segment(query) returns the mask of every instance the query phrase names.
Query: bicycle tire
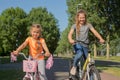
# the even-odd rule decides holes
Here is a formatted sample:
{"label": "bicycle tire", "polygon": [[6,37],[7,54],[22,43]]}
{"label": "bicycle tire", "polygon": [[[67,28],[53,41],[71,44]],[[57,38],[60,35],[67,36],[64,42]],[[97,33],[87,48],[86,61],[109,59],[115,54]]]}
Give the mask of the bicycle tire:
{"label": "bicycle tire", "polygon": [[[89,80],[101,80],[101,79],[100,75],[98,71],[94,65],[91,65],[89,71]],[[88,75],[86,75],[86,80],[88,80]]]}
{"label": "bicycle tire", "polygon": [[85,59],[83,55],[82,55],[80,59],[79,60],[79,61],[77,65],[76,74],[76,78],[77,80],[81,80],[82,79],[84,74],[82,68],[83,70],[83,66],[85,62]]}
{"label": "bicycle tire", "polygon": [[41,80],[40,77],[40,73],[38,71],[34,76],[34,80]]}
{"label": "bicycle tire", "polygon": [[33,80],[33,78],[30,74],[28,79],[28,77],[23,77],[23,80]]}
{"label": "bicycle tire", "polygon": [[24,76],[23,80],[33,80],[33,79],[25,77]]}

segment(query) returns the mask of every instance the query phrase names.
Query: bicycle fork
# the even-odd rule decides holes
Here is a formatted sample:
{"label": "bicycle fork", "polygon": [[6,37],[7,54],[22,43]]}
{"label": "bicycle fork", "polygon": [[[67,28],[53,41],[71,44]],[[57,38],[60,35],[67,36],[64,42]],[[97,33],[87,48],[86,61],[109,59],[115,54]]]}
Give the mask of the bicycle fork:
{"label": "bicycle fork", "polygon": [[82,79],[83,80],[83,79],[85,76],[85,71],[88,79],[86,80],[88,80],[90,79],[89,74],[89,70],[91,69],[89,69],[91,58],[90,59],[90,54],[88,54],[88,58],[87,58],[83,67],[83,73],[84,71]]}
{"label": "bicycle fork", "polygon": [[87,71],[86,72],[87,76],[87,80],[90,80],[89,71],[90,70],[89,67],[91,65],[87,65]]}
{"label": "bicycle fork", "polygon": [[87,76],[87,80],[90,80],[90,74],[89,76],[90,72],[90,66],[93,65],[95,64],[93,63],[95,63],[93,59],[90,59],[89,63],[88,63],[87,67],[86,71],[87,70],[86,72]]}
{"label": "bicycle fork", "polygon": [[32,74],[28,72],[27,72],[23,79],[24,80],[26,80],[26,78],[32,80],[33,80],[33,77],[31,76]]}

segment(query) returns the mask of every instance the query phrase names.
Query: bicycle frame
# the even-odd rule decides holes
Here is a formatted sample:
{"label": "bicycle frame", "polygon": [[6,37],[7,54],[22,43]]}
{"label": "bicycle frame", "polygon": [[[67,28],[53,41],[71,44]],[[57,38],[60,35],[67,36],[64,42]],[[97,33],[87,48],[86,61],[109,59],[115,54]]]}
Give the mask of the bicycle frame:
{"label": "bicycle frame", "polygon": [[[88,77],[87,76],[88,80],[89,80],[89,69],[90,71],[89,67],[90,65],[94,65],[94,63],[91,58],[90,53],[88,53],[88,55],[87,60],[86,58],[84,65],[83,63],[83,68],[81,70],[84,72],[80,75],[82,75],[81,78],[81,80],[83,80],[83,79],[85,75],[85,71],[86,73]],[[80,62],[81,62],[81,61],[80,60]]]}
{"label": "bicycle frame", "polygon": [[[26,72],[26,69],[25,72],[26,72],[26,75],[23,77],[23,80],[25,79],[26,80],[25,78],[30,78],[31,80],[34,80],[34,76],[33,76],[33,73],[35,73],[36,76],[38,76],[38,74],[40,74],[40,72],[38,72],[38,69],[36,69],[36,71],[35,72]],[[24,56],[25,60],[28,60],[28,61],[33,61],[33,60],[29,60],[30,59],[26,57],[24,53],[19,53],[20,55]],[[36,65],[36,68],[37,68],[37,65]],[[32,65],[31,63],[30,63]],[[36,63],[37,64],[37,63]]]}
{"label": "bicycle frame", "polygon": [[90,61],[90,53],[88,53],[88,56],[86,60],[85,61],[84,65],[83,66],[83,70],[85,71],[87,67],[87,65]]}
{"label": "bicycle frame", "polygon": [[[86,59],[84,56],[84,54],[81,55],[83,56],[79,59],[77,67],[77,71],[75,75],[68,74],[70,75],[69,79],[71,80],[75,80],[73,79],[78,80],[83,80],[86,74],[86,80],[95,80],[93,79],[97,80],[101,80],[100,74],[99,73],[95,66],[95,62],[91,57],[91,51],[88,51],[88,55]],[[82,42],[80,41],[75,41],[78,42]]]}

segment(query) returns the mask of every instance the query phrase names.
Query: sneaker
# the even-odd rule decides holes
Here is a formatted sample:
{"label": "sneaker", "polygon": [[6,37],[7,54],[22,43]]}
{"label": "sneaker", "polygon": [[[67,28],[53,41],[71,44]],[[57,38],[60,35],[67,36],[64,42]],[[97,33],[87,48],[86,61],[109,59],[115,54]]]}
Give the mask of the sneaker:
{"label": "sneaker", "polygon": [[70,73],[71,75],[75,75],[76,73],[76,67],[72,67],[70,71]]}

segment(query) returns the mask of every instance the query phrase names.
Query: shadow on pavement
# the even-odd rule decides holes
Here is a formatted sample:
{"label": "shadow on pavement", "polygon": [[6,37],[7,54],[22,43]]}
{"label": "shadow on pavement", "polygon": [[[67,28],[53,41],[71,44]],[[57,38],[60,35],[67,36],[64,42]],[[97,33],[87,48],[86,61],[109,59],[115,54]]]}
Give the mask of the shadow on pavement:
{"label": "shadow on pavement", "polygon": [[[95,60],[95,65],[101,67],[116,67],[120,68],[120,62],[107,61],[101,60]],[[107,70],[107,68],[103,68],[103,70]],[[101,70],[100,72],[102,72]]]}
{"label": "shadow on pavement", "polygon": [[54,63],[53,67],[49,70],[46,70],[46,75],[47,73],[48,80],[62,80],[66,78],[68,78],[69,72],[69,59],[68,59],[54,58]]}

